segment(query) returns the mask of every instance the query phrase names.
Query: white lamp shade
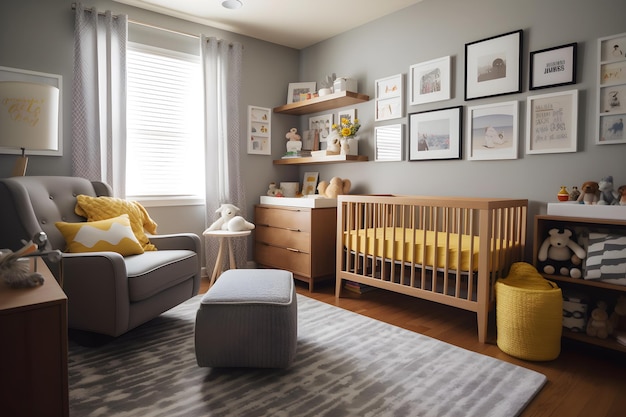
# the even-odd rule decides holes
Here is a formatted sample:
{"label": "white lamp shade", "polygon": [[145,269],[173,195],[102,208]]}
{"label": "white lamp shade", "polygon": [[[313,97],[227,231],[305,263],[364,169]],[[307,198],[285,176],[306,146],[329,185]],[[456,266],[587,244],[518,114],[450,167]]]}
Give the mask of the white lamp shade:
{"label": "white lamp shade", "polygon": [[59,98],[59,88],[50,85],[22,82],[0,81],[0,146],[8,148],[22,148],[28,150],[58,150]]}

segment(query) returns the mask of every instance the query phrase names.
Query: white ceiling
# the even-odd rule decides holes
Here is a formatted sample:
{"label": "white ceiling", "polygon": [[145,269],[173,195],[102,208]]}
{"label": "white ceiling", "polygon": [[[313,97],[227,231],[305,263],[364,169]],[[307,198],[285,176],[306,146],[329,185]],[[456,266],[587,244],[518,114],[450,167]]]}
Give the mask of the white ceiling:
{"label": "white ceiling", "polygon": [[248,36],[297,49],[301,49],[419,2],[424,0],[242,0],[243,7],[233,10],[222,7],[222,0],[114,0],[122,3]]}

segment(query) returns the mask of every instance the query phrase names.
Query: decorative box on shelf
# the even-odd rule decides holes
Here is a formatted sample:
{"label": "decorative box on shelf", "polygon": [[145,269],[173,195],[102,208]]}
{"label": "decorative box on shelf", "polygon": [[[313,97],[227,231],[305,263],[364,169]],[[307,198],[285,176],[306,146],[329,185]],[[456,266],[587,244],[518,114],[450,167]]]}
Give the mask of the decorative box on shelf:
{"label": "decorative box on shelf", "polygon": [[602,219],[626,220],[626,206],[608,205],[593,205],[581,204],[577,202],[562,202],[558,203],[548,203],[547,208],[547,215],[559,216],[574,217]]}

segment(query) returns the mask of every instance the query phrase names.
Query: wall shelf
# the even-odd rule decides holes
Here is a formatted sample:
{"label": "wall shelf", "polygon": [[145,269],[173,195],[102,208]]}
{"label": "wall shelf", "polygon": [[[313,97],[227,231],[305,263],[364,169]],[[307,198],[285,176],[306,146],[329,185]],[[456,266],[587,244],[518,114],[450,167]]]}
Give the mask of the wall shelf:
{"label": "wall shelf", "polygon": [[349,162],[363,162],[368,161],[368,157],[364,155],[329,155],[331,156],[311,157],[293,158],[279,159],[273,161],[274,165],[295,165],[318,164],[340,163]]}
{"label": "wall shelf", "polygon": [[369,96],[353,92],[345,91],[335,93],[321,97],[317,97],[307,100],[301,102],[291,103],[276,107],[273,110],[274,113],[278,113],[294,115],[301,115],[319,112],[369,101]]}

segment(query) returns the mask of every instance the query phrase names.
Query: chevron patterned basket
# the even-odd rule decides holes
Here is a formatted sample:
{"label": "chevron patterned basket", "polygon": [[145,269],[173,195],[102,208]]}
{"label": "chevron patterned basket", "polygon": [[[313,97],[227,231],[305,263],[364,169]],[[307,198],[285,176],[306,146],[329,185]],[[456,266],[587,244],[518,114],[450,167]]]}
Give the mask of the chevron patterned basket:
{"label": "chevron patterned basket", "polygon": [[506,278],[497,280],[495,288],[496,301],[497,345],[501,350],[510,355],[521,359],[537,361],[546,361],[555,359],[560,355],[562,328],[562,291],[554,282],[544,279],[532,265],[522,262],[512,264],[509,274]]}

